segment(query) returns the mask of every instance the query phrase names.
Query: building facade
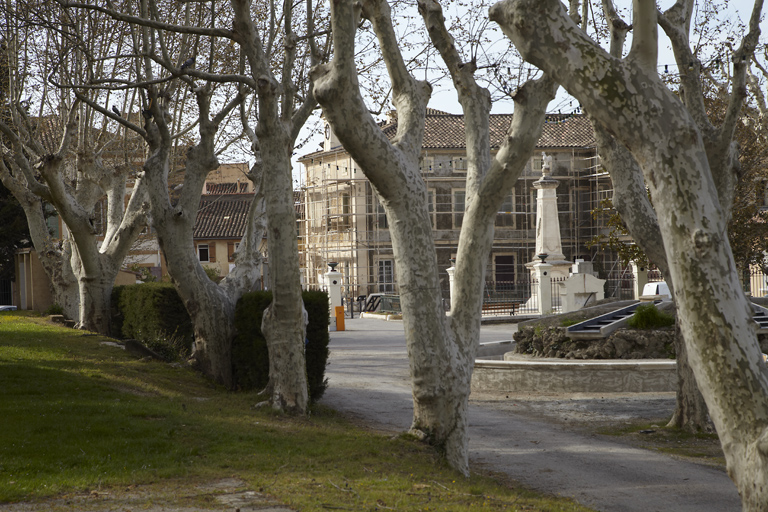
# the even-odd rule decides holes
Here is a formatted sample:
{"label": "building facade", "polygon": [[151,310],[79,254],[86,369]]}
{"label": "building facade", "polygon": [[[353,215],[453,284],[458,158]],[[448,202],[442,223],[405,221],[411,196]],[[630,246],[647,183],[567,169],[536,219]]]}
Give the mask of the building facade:
{"label": "building facade", "polygon": [[[536,151],[496,216],[494,241],[487,265],[486,279],[490,282],[509,283],[529,278],[529,270],[524,266],[535,257],[536,189],[531,185],[542,176],[543,153],[552,157],[551,176],[558,181],[557,198],[562,244],[566,259],[573,261],[578,257],[593,262],[595,269],[602,273],[617,272],[620,266],[611,256],[589,248],[587,243],[605,227],[591,213],[613,195],[609,177],[599,163],[592,127],[584,115],[548,115]],[[303,236],[306,249],[304,282],[309,286],[322,286],[328,262],[338,262],[337,270],[343,274],[347,297],[379,293],[397,293],[395,265],[386,216],[370,184],[360,169],[340,145],[330,128],[326,127],[323,149],[300,158],[305,171]],[[466,161],[463,116],[428,109],[420,165],[425,184],[444,296],[448,297],[448,278],[445,269],[451,266],[456,254],[465,203]],[[491,115],[491,149],[495,153],[508,129],[512,115]],[[393,117],[381,128],[391,138],[396,134],[397,120]]]}

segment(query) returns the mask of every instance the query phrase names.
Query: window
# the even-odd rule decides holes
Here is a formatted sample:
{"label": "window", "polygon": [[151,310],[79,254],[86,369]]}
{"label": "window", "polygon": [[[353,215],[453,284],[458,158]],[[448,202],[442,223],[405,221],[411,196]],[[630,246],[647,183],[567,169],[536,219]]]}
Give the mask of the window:
{"label": "window", "polygon": [[376,198],[376,221],[378,229],[388,229],[388,222],[385,210],[382,204]]}
{"label": "window", "polygon": [[200,262],[208,262],[210,261],[209,256],[209,246],[206,244],[199,244],[198,247],[198,258]]}
{"label": "window", "polygon": [[536,171],[541,172],[543,168],[543,158],[540,156],[536,157],[533,157],[532,162],[532,167],[533,171]]}
{"label": "window", "polygon": [[421,173],[430,173],[434,172],[434,158],[425,156],[420,159],[419,165]]}
{"label": "window", "polygon": [[435,205],[435,199],[436,191],[433,189],[427,189],[428,210],[430,219],[433,230],[436,228]]}
{"label": "window", "polygon": [[230,262],[234,262],[234,253],[238,250],[239,246],[239,242],[228,242],[227,246],[228,252],[228,261]]}
{"label": "window", "polygon": [[106,199],[100,199],[95,205],[91,219],[94,228],[97,235],[104,235],[107,225],[107,210]]}
{"label": "window", "polygon": [[465,207],[465,190],[454,190],[453,195],[454,228],[460,228],[462,224]]}
{"label": "window", "polygon": [[514,194],[512,193],[506,196],[496,216],[495,226],[500,227],[508,227],[512,228],[515,227],[515,207]]}
{"label": "window", "polygon": [[351,221],[350,194],[347,192],[327,197],[327,227],[328,231],[342,231],[351,228]]}
{"label": "window", "polygon": [[379,293],[394,292],[394,265],[393,260],[378,260],[378,277]]}
{"label": "window", "polygon": [[613,199],[613,189],[603,189],[598,191],[598,205],[602,207],[604,201],[612,201]]}
{"label": "window", "polygon": [[463,157],[456,157],[458,158],[453,158],[452,162],[452,166],[454,170],[454,171],[461,172],[465,172],[467,169],[467,162],[465,158]]}
{"label": "window", "polygon": [[515,279],[515,259],[514,255],[494,255],[494,280],[498,283],[512,283]]}

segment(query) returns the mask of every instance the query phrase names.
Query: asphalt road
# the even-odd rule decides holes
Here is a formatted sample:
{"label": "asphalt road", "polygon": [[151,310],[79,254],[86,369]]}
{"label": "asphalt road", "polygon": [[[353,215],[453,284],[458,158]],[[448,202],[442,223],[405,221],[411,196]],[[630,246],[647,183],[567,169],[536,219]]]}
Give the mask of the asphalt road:
{"label": "asphalt road", "polygon": [[[603,511],[735,512],[741,510],[739,497],[734,485],[723,470],[679,460],[657,453],[606,440],[602,437],[583,433],[529,407],[516,411],[514,401],[470,400],[470,451],[471,465],[505,473],[515,480],[540,491],[571,497],[584,505]],[[322,402],[376,429],[395,432],[407,430],[411,423],[412,407],[406,350],[402,323],[368,319],[346,320],[346,331],[331,333],[331,355],[327,373],[329,385]],[[617,409],[630,415],[634,406],[670,407],[671,398],[643,400],[628,397],[601,401],[604,407]],[[510,340],[515,325],[483,325],[480,342]]]}

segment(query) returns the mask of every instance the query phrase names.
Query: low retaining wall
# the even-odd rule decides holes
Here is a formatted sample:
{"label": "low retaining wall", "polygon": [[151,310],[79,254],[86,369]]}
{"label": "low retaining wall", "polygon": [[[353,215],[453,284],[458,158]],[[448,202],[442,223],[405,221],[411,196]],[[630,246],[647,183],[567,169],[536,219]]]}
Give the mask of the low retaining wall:
{"label": "low retaining wall", "polygon": [[573,360],[537,360],[492,361],[476,360],[472,380],[472,391],[560,393],[639,392],[667,392],[676,390],[676,362],[672,360],[605,360],[595,361]]}

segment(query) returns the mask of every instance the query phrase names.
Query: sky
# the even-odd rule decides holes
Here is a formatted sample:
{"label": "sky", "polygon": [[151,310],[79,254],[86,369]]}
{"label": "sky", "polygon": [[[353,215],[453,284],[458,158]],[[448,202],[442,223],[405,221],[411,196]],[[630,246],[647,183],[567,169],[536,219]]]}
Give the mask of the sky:
{"label": "sky", "polygon": [[[293,173],[295,186],[303,185],[302,176],[303,166],[296,160],[301,156],[316,151],[323,142],[323,124],[317,119],[310,119],[298,140],[310,139],[305,145],[297,150],[293,160]],[[461,114],[462,110],[450,81],[445,81],[435,87],[428,107],[433,108],[454,114]],[[721,15],[734,21],[739,18],[746,24],[751,14],[753,3],[749,0],[731,0],[729,6]],[[677,67],[668,41],[662,30],[659,30],[659,68],[661,73],[667,65],[670,73],[675,73]],[[577,103],[561,88],[556,99],[549,105],[548,112],[554,112],[561,110],[566,113],[572,111]],[[494,102],[492,113],[509,113],[513,111],[513,104],[511,100]],[[631,10],[631,0],[614,0],[617,8]],[[656,2],[663,11],[673,5],[675,0],[661,0]],[[768,35],[768,22],[764,20],[761,25],[764,40]],[[768,8],[764,8],[763,13],[768,12]],[[502,38],[500,33],[497,37]]]}

